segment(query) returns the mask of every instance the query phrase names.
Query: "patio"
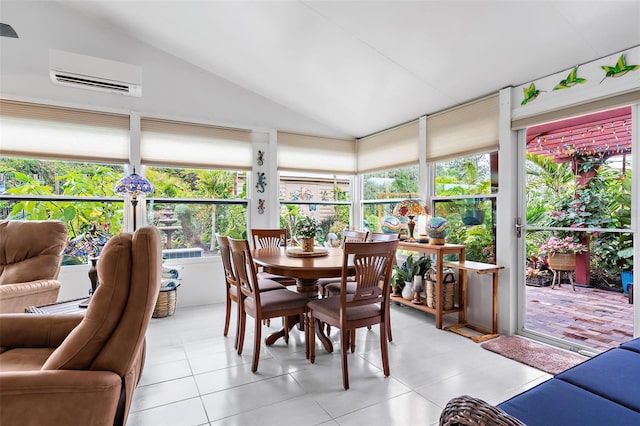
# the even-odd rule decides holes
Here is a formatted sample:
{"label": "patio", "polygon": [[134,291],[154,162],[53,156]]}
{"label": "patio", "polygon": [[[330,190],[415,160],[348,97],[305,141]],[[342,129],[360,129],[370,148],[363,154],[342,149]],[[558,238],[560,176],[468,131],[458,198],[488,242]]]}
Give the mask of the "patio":
{"label": "patio", "polygon": [[541,287],[525,286],[527,302],[526,326],[528,330],[541,332],[556,337],[604,351],[632,338],[633,334],[633,305],[629,303],[627,295],[621,293],[594,288],[577,286],[573,292],[569,283],[563,283],[562,287]]}

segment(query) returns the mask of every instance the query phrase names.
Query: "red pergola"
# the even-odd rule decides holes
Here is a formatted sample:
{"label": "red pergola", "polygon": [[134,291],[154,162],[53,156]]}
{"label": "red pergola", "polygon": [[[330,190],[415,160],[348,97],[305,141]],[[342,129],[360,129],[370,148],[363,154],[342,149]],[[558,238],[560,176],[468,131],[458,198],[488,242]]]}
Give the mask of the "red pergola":
{"label": "red pergola", "polygon": [[[552,161],[558,163],[571,162],[578,184],[587,186],[595,171],[583,172],[579,165],[583,162],[595,159],[602,161],[614,156],[624,156],[631,153],[631,137],[632,133],[631,112],[631,107],[624,107],[531,127],[527,131],[527,151],[535,154],[552,157]],[[589,285],[589,252],[577,255],[576,264],[576,282]]]}
{"label": "red pergola", "polygon": [[623,107],[615,109],[531,127],[527,131],[527,148],[528,152],[552,157],[554,162],[568,162],[574,160],[577,155],[581,158],[596,157],[603,159],[618,155],[623,155],[631,153],[631,107]]}

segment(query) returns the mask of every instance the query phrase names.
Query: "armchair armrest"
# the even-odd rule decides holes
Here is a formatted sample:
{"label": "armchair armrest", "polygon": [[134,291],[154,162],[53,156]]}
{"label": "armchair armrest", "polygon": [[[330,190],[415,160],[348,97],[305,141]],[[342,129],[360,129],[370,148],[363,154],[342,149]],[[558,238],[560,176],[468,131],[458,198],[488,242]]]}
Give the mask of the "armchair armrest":
{"label": "armchair armrest", "polygon": [[456,426],[460,425],[467,426],[478,426],[482,425],[503,426],[526,426],[525,424],[502,410],[479,399],[465,395],[450,400],[441,414],[439,422],[440,426]]}
{"label": "armchair armrest", "polygon": [[0,315],[0,347],[5,348],[19,347],[26,348],[30,347],[35,348],[42,347],[53,348],[58,347],[71,331],[81,322],[84,317],[82,313],[77,314],[63,315],[8,314]]}
{"label": "armchair armrest", "polygon": [[27,306],[47,304],[55,302],[61,286],[60,282],[54,279],[46,279],[44,280],[38,280],[27,282],[3,284],[0,285],[0,313],[24,312]]}
{"label": "armchair armrest", "polygon": [[105,371],[51,370],[47,371],[0,372],[0,398],[2,405],[0,412],[0,425],[69,425],[73,424],[92,425],[110,425],[114,423],[114,416],[121,390],[121,379],[116,373]]}

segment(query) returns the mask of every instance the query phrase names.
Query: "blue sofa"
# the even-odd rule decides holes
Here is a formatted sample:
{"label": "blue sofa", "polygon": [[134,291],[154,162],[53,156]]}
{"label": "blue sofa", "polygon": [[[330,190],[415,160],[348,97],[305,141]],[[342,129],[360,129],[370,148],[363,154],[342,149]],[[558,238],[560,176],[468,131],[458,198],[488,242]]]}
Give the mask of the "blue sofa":
{"label": "blue sofa", "polygon": [[575,425],[585,426],[592,425],[640,425],[640,338],[622,344],[618,347],[602,353],[494,407],[483,401],[465,396],[451,400],[441,415],[440,424],[445,426],[474,424],[543,426],[558,425],[568,426]]}

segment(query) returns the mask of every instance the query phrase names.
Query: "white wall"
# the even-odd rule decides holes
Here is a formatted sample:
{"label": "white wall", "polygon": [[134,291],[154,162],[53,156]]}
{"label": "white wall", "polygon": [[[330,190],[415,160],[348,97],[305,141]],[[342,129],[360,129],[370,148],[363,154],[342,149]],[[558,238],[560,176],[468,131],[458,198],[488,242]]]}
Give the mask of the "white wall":
{"label": "white wall", "polygon": [[[223,267],[220,256],[192,259],[172,259],[165,262],[166,266],[179,266],[183,267],[180,273],[182,280],[181,284],[177,291],[176,308],[202,305],[225,302],[225,291]],[[90,283],[88,275],[89,265],[62,266],[59,276],[61,287],[58,299],[60,301],[86,297],[90,288]]]}

